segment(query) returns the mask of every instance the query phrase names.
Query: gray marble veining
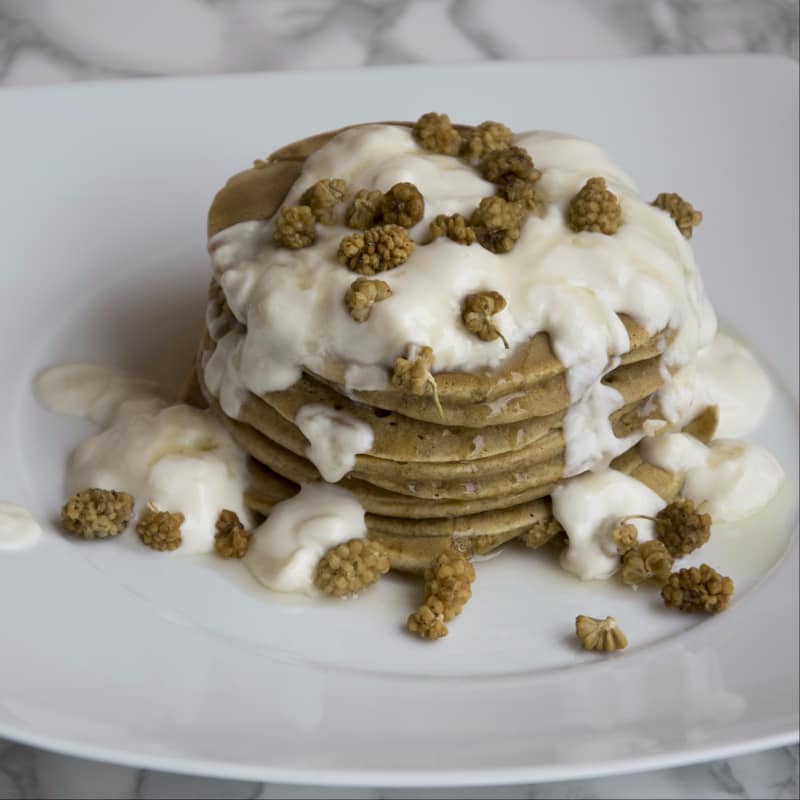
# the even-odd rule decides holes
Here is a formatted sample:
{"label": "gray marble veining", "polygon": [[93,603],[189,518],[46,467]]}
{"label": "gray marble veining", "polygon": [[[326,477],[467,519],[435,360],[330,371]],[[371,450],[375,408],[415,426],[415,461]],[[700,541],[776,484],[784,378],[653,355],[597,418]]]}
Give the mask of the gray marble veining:
{"label": "gray marble veining", "polygon": [[578,57],[715,52],[771,52],[798,58],[798,4],[792,0],[512,0],[342,0],[327,3],[319,0],[185,0],[100,3],[90,0],[6,0],[0,4],[0,80],[6,85],[171,74],[205,74],[218,72],[354,66],[391,63],[472,61],[507,58]]}
{"label": "gray marble veining", "polygon": [[[437,0],[119,0],[0,0],[0,84],[7,86],[132,77],[423,62],[455,63],[510,58],[583,57],[722,52],[770,52],[798,59],[798,3],[794,0]],[[711,763],[634,775],[535,785],[453,790],[323,789],[190,777],[86,761],[0,740],[0,798],[158,798],[399,797],[584,798],[798,798],[798,747],[788,747]]]}

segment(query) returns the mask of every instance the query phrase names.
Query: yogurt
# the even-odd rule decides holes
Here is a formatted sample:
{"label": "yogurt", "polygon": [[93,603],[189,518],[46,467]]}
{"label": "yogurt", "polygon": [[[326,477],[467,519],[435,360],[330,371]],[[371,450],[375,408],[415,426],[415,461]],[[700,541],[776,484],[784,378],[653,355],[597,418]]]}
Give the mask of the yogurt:
{"label": "yogurt", "polygon": [[216,519],[222,509],[235,511],[245,526],[251,526],[251,514],[243,503],[247,479],[245,457],[217,418],[210,413],[184,404],[169,404],[159,398],[153,385],[101,366],[78,364],[56,367],[41,374],[37,380],[36,394],[47,408],[103,423],[106,429],[81,443],[70,456],[65,483],[66,495],[89,487],[129,492],[136,501],[136,515],[151,502],[160,510],[183,513],[185,519],[181,527],[182,545],[174,552],[184,555],[213,552]]}
{"label": "yogurt", "polygon": [[364,510],[350,493],[338,487],[323,483],[305,484],[299,493],[290,499],[277,504],[272,510],[267,520],[255,531],[244,563],[257,580],[274,591],[314,594],[313,578],[317,563],[328,549],[351,539],[366,536]]}
{"label": "yogurt", "polygon": [[[560,522],[568,536],[568,546],[561,558],[561,567],[582,580],[598,580],[608,578],[618,570],[620,561],[613,538],[613,531],[620,519],[632,515],[653,516],[666,505],[661,497],[639,481],[613,469],[606,469],[586,473],[563,481],[551,492],[553,516]],[[639,541],[654,539],[654,524],[647,520],[633,519],[629,521],[637,528]]]}
{"label": "yogurt", "polygon": [[647,461],[664,469],[686,473],[682,494],[709,513],[716,522],[732,522],[748,517],[768,504],[779,491],[785,478],[784,470],[774,456],[758,444],[730,439],[716,439],[708,447],[687,434],[671,433],[642,442],[642,454]]}
{"label": "yogurt", "polygon": [[342,411],[338,411],[323,404],[307,404],[300,408],[295,417],[295,424],[309,441],[309,445],[305,452],[307,457],[317,468],[324,480],[333,483],[339,481],[354,467],[356,454],[367,452],[372,447],[374,435],[369,425]]}
{"label": "yogurt", "polygon": [[21,550],[29,548],[37,542],[41,536],[42,530],[31,513],[21,506],[10,503],[0,503],[0,550]]}

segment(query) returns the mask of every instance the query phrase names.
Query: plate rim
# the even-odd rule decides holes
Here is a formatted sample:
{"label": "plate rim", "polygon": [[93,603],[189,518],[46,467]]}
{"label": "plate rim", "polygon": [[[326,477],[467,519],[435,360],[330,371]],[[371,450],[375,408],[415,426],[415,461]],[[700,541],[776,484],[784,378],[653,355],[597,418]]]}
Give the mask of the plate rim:
{"label": "plate rim", "polygon": [[60,738],[29,732],[4,725],[0,719],[0,736],[16,743],[72,757],[133,768],[220,779],[321,787],[358,788],[442,788],[483,787],[528,784],[622,776],[716,761],[798,744],[800,740],[800,731],[797,727],[783,732],[749,739],[738,744],[724,744],[700,750],[690,747],[661,754],[582,763],[578,765],[459,769],[455,771],[411,771],[308,769],[237,764],[233,762],[206,760],[200,766],[196,760],[143,752],[121,752],[115,748],[88,744],[72,744]]}

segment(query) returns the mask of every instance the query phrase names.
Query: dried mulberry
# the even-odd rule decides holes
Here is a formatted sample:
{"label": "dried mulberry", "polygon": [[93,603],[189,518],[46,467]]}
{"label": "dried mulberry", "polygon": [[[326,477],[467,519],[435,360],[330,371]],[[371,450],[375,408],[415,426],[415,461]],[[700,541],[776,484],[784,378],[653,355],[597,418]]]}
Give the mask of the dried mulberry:
{"label": "dried mulberry", "polygon": [[638,532],[636,526],[623,520],[614,528],[612,535],[618,554],[623,555],[638,546]]}
{"label": "dried mulberry", "polygon": [[624,649],[628,643],[627,637],[618,625],[614,617],[607,617],[603,620],[583,615],[578,615],[575,622],[577,636],[581,641],[586,650],[600,650],[608,652]]}
{"label": "dried mulberry", "polygon": [[624,553],[622,563],[622,579],[625,584],[637,586],[652,579],[660,584],[664,584],[670,576],[673,564],[673,559],[662,542],[655,540],[644,542]]}
{"label": "dried mulberry", "polygon": [[619,229],[621,222],[621,206],[618,198],[607,189],[605,178],[595,177],[589,179],[577,194],[571,200],[567,210],[566,220],[570,228],[576,232],[588,231],[612,235]]}
{"label": "dried mulberry", "polygon": [[431,371],[434,361],[434,355],[432,349],[428,346],[424,346],[416,350],[415,348],[409,353],[408,358],[399,357],[395,359],[391,379],[392,386],[417,396],[423,396],[430,389],[437,409],[441,417],[445,416],[439,399],[436,381]]}
{"label": "dried mulberry", "polygon": [[345,213],[345,224],[350,228],[362,230],[372,227],[379,223],[384,194],[378,190],[361,189],[354,196]]}
{"label": "dried mulberry", "polygon": [[385,194],[382,201],[380,214],[382,222],[388,224],[396,224],[406,228],[411,228],[421,220],[424,215],[425,204],[423,196],[414,184],[407,182],[394,184]]}
{"label": "dried mulberry", "polygon": [[347,183],[341,179],[323,179],[316,182],[304,192],[299,201],[299,206],[308,206],[319,223],[328,225],[333,223],[335,207],[343,200],[347,190]]}
{"label": "dried mulberry", "polygon": [[470,220],[470,224],[475,230],[479,243],[486,249],[496,253],[505,253],[511,250],[521,234],[521,226],[524,215],[523,210],[517,204],[511,203],[499,197],[488,197],[482,199],[478,208],[473,211]]}
{"label": "dried mulberry", "polygon": [[133,513],[134,499],[129,493],[93,488],[89,488],[74,494],[63,507],[61,511],[62,526],[68,531],[86,539],[105,538],[117,535],[125,529]]}
{"label": "dried mulberry", "polygon": [[416,611],[410,615],[407,621],[407,627],[408,631],[417,635],[421,638],[431,640],[442,638],[448,634],[448,628],[444,621],[443,611],[443,607],[440,603],[436,603],[433,607],[424,604]]}
{"label": "dried mulberry", "polygon": [[215,524],[216,532],[214,542],[215,551],[224,558],[243,558],[248,550],[251,537],[245,531],[237,514],[233,511],[224,509],[219,514]]}
{"label": "dried mulberry", "polygon": [[709,613],[716,613],[726,609],[734,589],[734,584],[731,578],[721,575],[705,563],[698,568],[694,567],[683,569],[670,575],[661,592],[665,606],[675,608],[685,612],[703,611]]}
{"label": "dried mulberry", "polygon": [[420,607],[408,619],[407,626],[409,631],[423,638],[439,638],[446,635],[448,631],[445,623],[451,620],[460,613],[471,596],[471,585],[475,578],[474,567],[462,554],[451,551],[446,551],[438,556],[425,572],[424,600]]}
{"label": "dried mulberry", "polygon": [[182,540],[180,528],[185,519],[183,514],[179,512],[175,513],[160,511],[152,504],[148,504],[147,508],[140,517],[135,530],[144,544],[156,550],[163,551],[173,551],[181,545]]}
{"label": "dried mulberry", "polygon": [[703,218],[702,212],[695,210],[692,204],[685,200],[678,193],[660,193],[652,203],[652,205],[669,213],[684,237],[690,239],[693,233],[693,228],[701,223]]}
{"label": "dried mulberry", "polygon": [[482,176],[488,181],[495,183],[504,183],[514,178],[520,179],[531,182],[537,181],[541,174],[539,170],[535,168],[533,161],[526,150],[516,145],[503,149],[491,151],[481,160],[479,168]]}
{"label": "dried mulberry", "polygon": [[345,303],[352,318],[358,322],[365,322],[369,317],[374,303],[381,301],[391,296],[392,290],[385,281],[360,278],[352,282],[345,295]]}
{"label": "dried mulberry", "polygon": [[512,145],[513,135],[511,130],[503,124],[492,121],[485,121],[465,132],[462,139],[461,155],[470,160],[477,160],[493,151],[506,149]]}
{"label": "dried mulberry", "polygon": [[316,217],[309,206],[302,205],[300,206],[289,206],[282,208],[276,221],[273,238],[277,245],[291,249],[299,249],[307,247],[313,244],[316,238]]}
{"label": "dried mulberry", "polygon": [[443,235],[460,244],[471,245],[476,241],[476,235],[475,231],[461,214],[446,215],[442,214],[436,216],[430,224],[427,243],[430,243]]}
{"label": "dried mulberry", "polygon": [[395,359],[391,382],[393,386],[406,390],[415,395],[423,395],[432,377],[431,369],[434,362],[433,350],[428,346],[423,346],[414,354],[410,354],[408,359],[399,357]]}
{"label": "dried mulberry", "polygon": [[447,155],[458,155],[461,148],[461,137],[457,129],[453,127],[448,115],[430,112],[421,116],[413,127],[413,134],[421,146],[430,151]]}
{"label": "dried mulberry", "polygon": [[314,582],[317,588],[324,592],[338,597],[342,597],[354,594],[372,585],[390,569],[390,563],[386,549],[378,542],[361,538],[355,538],[327,550],[316,567]]}
{"label": "dried mulberry", "polygon": [[539,193],[534,182],[514,177],[501,183],[498,189],[499,196],[506,200],[519,206],[527,212],[542,216],[546,205],[543,196]]}
{"label": "dried mulberry", "polygon": [[655,521],[657,538],[662,541],[672,556],[678,558],[685,556],[702,546],[709,540],[712,521],[711,516],[707,513],[699,513],[694,504],[690,499],[679,498],[669,504],[657,514]]}
{"label": "dried mulberry", "polygon": [[410,256],[415,246],[404,227],[396,225],[383,225],[367,229],[362,233],[353,234],[344,238],[339,245],[337,260],[352,271],[365,275],[372,275],[401,266]]}
{"label": "dried mulberry", "polygon": [[493,341],[500,338],[507,349],[509,346],[507,340],[494,324],[492,316],[506,308],[507,303],[504,297],[495,291],[486,291],[467,295],[462,302],[462,320],[467,330],[475,334],[483,341]]}

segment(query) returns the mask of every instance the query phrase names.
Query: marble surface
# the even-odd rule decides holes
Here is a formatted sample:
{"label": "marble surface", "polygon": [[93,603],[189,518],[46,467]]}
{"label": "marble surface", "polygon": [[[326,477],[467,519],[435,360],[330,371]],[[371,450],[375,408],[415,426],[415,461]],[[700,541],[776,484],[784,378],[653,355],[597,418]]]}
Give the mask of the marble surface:
{"label": "marble surface", "polygon": [[190,74],[421,62],[455,63],[505,58],[590,57],[713,52],[769,52],[798,57],[798,13],[796,0],[449,0],[168,0],[69,0],[1,0],[0,5],[0,82],[11,85],[171,74]]}
{"label": "marble surface", "polygon": [[[794,0],[414,0],[39,0],[0,0],[0,86],[166,75],[334,67],[396,63],[454,63],[506,58],[591,57],[723,52],[772,52],[798,59],[798,3]],[[635,775],[533,785],[449,790],[332,789],[252,783],[186,776],[91,762],[0,740],[0,798],[207,798],[350,797],[377,798],[421,797],[562,798],[798,798],[798,746],[787,747],[710,763]]]}

